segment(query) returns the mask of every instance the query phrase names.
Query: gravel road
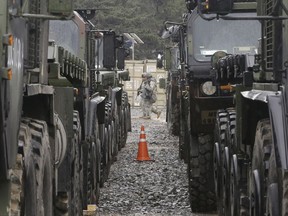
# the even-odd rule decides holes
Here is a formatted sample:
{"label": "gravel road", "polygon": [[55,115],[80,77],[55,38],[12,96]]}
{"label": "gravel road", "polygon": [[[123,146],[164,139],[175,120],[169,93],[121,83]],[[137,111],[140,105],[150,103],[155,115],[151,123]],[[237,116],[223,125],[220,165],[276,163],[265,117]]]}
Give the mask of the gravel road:
{"label": "gravel road", "polygon": [[[157,120],[155,114],[150,121],[139,118],[141,111],[135,108],[131,110],[132,120],[132,132],[128,134],[127,144],[119,153],[116,161],[111,168],[108,180],[101,189],[101,194],[98,209],[99,215],[108,215],[112,216],[123,215],[132,216],[151,215],[155,216],[182,215],[205,216],[202,214],[192,214],[189,204],[188,185],[186,174],[186,166],[183,161],[179,160],[178,153],[178,137],[172,136],[168,134],[167,126],[165,120],[165,110]],[[144,125],[149,155],[153,161],[140,162],[136,160],[141,126]]]}

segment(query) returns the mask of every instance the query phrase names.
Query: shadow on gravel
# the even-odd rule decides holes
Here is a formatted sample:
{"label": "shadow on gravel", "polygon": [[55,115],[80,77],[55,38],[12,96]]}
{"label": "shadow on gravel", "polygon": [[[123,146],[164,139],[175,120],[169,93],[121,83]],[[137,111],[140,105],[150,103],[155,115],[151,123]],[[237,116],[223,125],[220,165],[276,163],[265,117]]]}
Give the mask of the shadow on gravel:
{"label": "shadow on gravel", "polygon": [[[144,215],[159,216],[179,215],[184,216],[211,216],[214,214],[192,214],[189,203],[188,186],[186,171],[186,166],[183,161],[178,158],[178,137],[169,135],[165,121],[166,117],[164,109],[159,119],[154,115],[151,120],[140,119],[141,113],[140,109],[131,109],[132,122],[132,132],[129,133],[126,146],[119,152],[117,160],[112,166],[108,180],[101,189],[101,192],[99,204],[98,215],[105,215],[116,216],[121,215],[130,216],[140,216]],[[140,162],[136,160],[140,135],[141,125],[145,126],[146,139],[150,158],[155,161],[146,161]]]}

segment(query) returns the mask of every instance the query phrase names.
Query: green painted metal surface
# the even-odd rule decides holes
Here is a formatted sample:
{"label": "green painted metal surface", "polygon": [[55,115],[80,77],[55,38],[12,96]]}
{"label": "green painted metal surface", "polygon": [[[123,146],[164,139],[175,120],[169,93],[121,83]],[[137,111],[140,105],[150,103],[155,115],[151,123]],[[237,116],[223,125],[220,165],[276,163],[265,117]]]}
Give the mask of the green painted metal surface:
{"label": "green painted metal surface", "polygon": [[49,0],[48,5],[48,11],[53,14],[71,14],[73,10],[73,1],[71,0]]}

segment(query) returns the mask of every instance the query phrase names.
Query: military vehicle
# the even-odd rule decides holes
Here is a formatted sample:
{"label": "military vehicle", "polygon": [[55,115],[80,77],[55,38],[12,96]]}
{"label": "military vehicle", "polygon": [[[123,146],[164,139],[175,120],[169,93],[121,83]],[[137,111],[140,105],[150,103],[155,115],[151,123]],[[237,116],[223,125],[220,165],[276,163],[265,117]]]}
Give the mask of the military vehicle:
{"label": "military vehicle", "polygon": [[[247,67],[248,56],[242,56],[242,62],[238,66],[237,55],[219,58],[216,62],[214,70],[215,83],[217,86],[229,83],[233,84],[232,92],[234,93],[234,107],[219,110],[215,127],[218,132],[214,148],[214,178],[218,191],[224,191],[218,194],[219,203],[218,214],[223,215],[287,215],[288,211],[287,206],[287,117],[287,32],[287,11],[288,1],[284,0],[277,1],[271,0],[259,1],[254,2],[220,1],[212,5],[208,2],[203,4],[206,9],[200,10],[204,13],[209,13],[220,19],[226,19],[233,24],[235,20],[258,20],[261,26],[258,50],[255,56],[252,67]],[[257,17],[241,17],[233,12],[241,5],[243,12],[253,5],[257,12]],[[224,65],[229,65],[229,57],[235,66],[232,70]],[[238,82],[231,82],[232,74],[237,74]],[[219,76],[223,70],[224,76]],[[243,37],[241,33],[239,40]]]}
{"label": "military vehicle", "polygon": [[[218,139],[217,143],[223,142],[222,137],[226,135],[223,131],[223,119],[229,115],[216,110],[224,109],[233,105],[233,93],[231,90],[233,84],[238,82],[242,78],[237,72],[242,68],[252,68],[254,61],[254,55],[258,53],[258,40],[261,36],[261,24],[256,20],[245,20],[246,16],[255,16],[255,4],[244,11],[241,4],[240,9],[235,11],[236,15],[243,18],[233,22],[221,19],[214,15],[204,15],[206,1],[185,1],[189,12],[185,15],[182,23],[166,22],[166,32],[170,30],[171,26],[179,26],[179,31],[178,35],[179,41],[175,44],[179,46],[180,58],[180,65],[177,78],[175,79],[178,86],[178,94],[177,98],[180,102],[179,122],[180,126],[179,137],[179,148],[180,156],[187,163],[189,183],[190,204],[193,212],[207,212],[215,210],[217,205],[223,205],[217,200],[224,196],[222,188],[217,183],[225,180],[219,170],[215,170],[215,175],[219,181],[216,181],[216,192],[213,177],[214,172],[213,167],[215,157],[213,157],[214,141],[214,136]],[[227,59],[226,64],[217,74],[214,69],[219,67],[218,59],[223,58]],[[217,83],[218,77],[229,77],[229,82],[225,82]],[[167,104],[173,104],[175,99],[169,97]],[[237,71],[234,73],[228,71],[232,70],[237,67]],[[217,162],[222,166],[222,159]],[[207,1],[210,5],[215,1]],[[219,152],[225,151],[223,146],[223,150],[219,148]],[[215,130],[215,121],[218,129]],[[171,85],[175,85],[175,80],[173,84],[170,80]],[[222,11],[223,17],[226,11]],[[237,58],[232,58],[232,56],[237,56]]]}
{"label": "military vehicle", "polygon": [[[87,208],[87,204],[96,204],[99,198],[99,188],[107,178],[110,165],[116,159],[117,151],[126,143],[127,133],[131,128],[130,107],[127,99],[127,95],[123,90],[121,82],[129,77],[124,69],[124,63],[122,43],[112,31],[100,35],[95,33],[92,24],[87,17],[90,11],[82,12],[73,11],[73,4],[71,0],[60,1],[56,0],[37,0],[15,1],[0,0],[0,33],[1,37],[0,50],[1,91],[0,102],[1,106],[0,137],[0,215],[82,215],[82,210]],[[106,64],[103,68],[107,71],[113,72],[113,84],[110,82],[111,78],[97,68],[96,55],[99,50],[96,45],[99,37],[104,41],[103,56]]]}

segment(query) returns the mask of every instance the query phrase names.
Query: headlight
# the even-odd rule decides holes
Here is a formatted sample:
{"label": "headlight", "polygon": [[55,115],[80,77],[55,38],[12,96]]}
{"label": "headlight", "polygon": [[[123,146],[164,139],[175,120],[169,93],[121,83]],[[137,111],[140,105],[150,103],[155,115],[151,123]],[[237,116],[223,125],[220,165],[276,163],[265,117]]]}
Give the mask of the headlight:
{"label": "headlight", "polygon": [[206,82],[201,85],[201,89],[202,93],[208,96],[215,94],[216,90],[216,86],[213,86],[212,81],[208,81]]}

